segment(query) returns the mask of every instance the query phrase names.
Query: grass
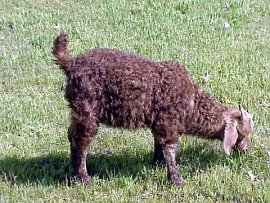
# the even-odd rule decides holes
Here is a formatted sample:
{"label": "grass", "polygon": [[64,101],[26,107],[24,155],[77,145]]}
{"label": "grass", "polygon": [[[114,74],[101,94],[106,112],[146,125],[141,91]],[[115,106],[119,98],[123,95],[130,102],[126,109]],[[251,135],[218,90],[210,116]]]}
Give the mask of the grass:
{"label": "grass", "polygon": [[[10,1],[2,0],[0,13],[0,202],[72,202],[76,201],[115,202],[173,202],[177,201],[192,202],[270,202],[270,173],[268,151],[270,151],[270,92],[270,39],[270,9],[268,0],[247,1],[239,0],[218,1],[214,0],[198,1],[192,0],[170,1],[127,1],[123,0],[63,1],[40,0]],[[239,101],[254,115],[256,126],[252,135],[252,142],[248,153],[241,155],[235,153],[229,157],[224,156],[219,142],[211,142],[188,136],[181,136],[179,140],[180,147],[177,160],[182,177],[187,181],[181,189],[167,183],[165,169],[152,169],[151,162],[153,141],[149,129],[141,129],[130,131],[101,126],[97,137],[89,149],[88,164],[92,178],[91,186],[86,186],[73,179],[68,169],[69,157],[69,148],[66,132],[69,121],[69,111],[63,95],[64,76],[52,61],[51,49],[53,40],[60,31],[69,33],[71,54],[75,55],[91,47],[114,47],[119,49],[132,51],[159,60],[171,59],[179,61],[184,64],[197,82],[224,104],[235,107]],[[202,78],[207,72],[211,77],[207,83]],[[258,178],[253,181],[247,172],[251,172]],[[228,28],[223,27],[225,22],[229,24]]]}

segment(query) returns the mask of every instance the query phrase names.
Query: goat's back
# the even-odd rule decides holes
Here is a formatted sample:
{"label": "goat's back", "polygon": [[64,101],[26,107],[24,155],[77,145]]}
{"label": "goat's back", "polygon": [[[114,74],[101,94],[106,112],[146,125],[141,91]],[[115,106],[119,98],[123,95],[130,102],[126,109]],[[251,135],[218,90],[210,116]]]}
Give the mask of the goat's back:
{"label": "goat's back", "polygon": [[124,52],[113,49],[92,49],[77,58],[75,64],[68,77],[68,82],[66,94],[68,101],[73,104],[83,99],[88,101],[94,109],[97,117],[99,121],[107,124],[131,128],[145,125],[151,125],[154,121],[157,115],[162,111],[166,111],[183,115],[192,108],[194,97],[194,86],[193,82],[185,68],[181,65],[177,63],[168,61],[157,62],[128,52]]}

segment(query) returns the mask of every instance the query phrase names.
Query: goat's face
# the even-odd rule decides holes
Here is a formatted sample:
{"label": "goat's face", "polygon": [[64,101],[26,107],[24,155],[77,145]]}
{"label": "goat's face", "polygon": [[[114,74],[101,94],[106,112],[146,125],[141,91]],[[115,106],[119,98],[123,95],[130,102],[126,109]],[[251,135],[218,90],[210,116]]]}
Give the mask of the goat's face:
{"label": "goat's face", "polygon": [[239,106],[239,110],[233,109],[228,110],[225,114],[225,128],[224,133],[223,144],[224,152],[228,155],[230,155],[230,153],[233,147],[235,147],[242,151],[243,151],[247,150],[249,142],[248,137],[253,127],[253,120],[251,115],[244,110],[242,106]]}

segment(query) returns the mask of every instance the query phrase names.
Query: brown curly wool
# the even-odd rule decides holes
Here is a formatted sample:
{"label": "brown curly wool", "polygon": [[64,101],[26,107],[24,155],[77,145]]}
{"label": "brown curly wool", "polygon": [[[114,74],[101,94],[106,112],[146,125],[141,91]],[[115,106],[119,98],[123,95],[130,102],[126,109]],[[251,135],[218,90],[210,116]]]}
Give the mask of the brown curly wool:
{"label": "brown curly wool", "polygon": [[217,102],[207,93],[195,84],[185,68],[177,62],[167,61],[158,62],[132,53],[105,48],[92,49],[76,58],[69,56],[67,48],[67,35],[62,33],[54,41],[53,53],[56,58],[56,62],[65,73],[67,78],[65,96],[71,109],[71,124],[68,131],[68,136],[71,148],[71,162],[77,177],[87,182],[89,178],[86,168],[86,162],[87,148],[92,139],[96,134],[99,123],[104,123],[108,125],[129,128],[147,127],[152,129],[155,143],[153,160],[155,164],[167,162],[168,179],[177,185],[181,184],[175,161],[175,156],[177,148],[177,139],[179,134],[186,133],[223,140],[225,153],[229,154],[232,147],[236,144],[246,150],[247,135],[251,129],[252,119],[246,118],[250,125],[245,134],[240,134],[238,129],[243,128],[243,113],[239,110],[228,108]]}

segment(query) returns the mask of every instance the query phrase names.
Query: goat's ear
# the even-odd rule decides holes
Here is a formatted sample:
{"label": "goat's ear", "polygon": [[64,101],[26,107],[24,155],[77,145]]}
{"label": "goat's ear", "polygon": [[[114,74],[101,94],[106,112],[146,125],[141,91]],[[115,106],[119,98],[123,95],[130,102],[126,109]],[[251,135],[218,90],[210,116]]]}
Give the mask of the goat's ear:
{"label": "goat's ear", "polygon": [[236,130],[237,124],[237,117],[241,116],[241,114],[239,111],[235,110],[233,111],[229,111],[231,112],[226,113],[225,118],[225,126],[223,142],[223,147],[225,154],[230,155],[231,150],[235,145],[238,137],[237,128]]}

